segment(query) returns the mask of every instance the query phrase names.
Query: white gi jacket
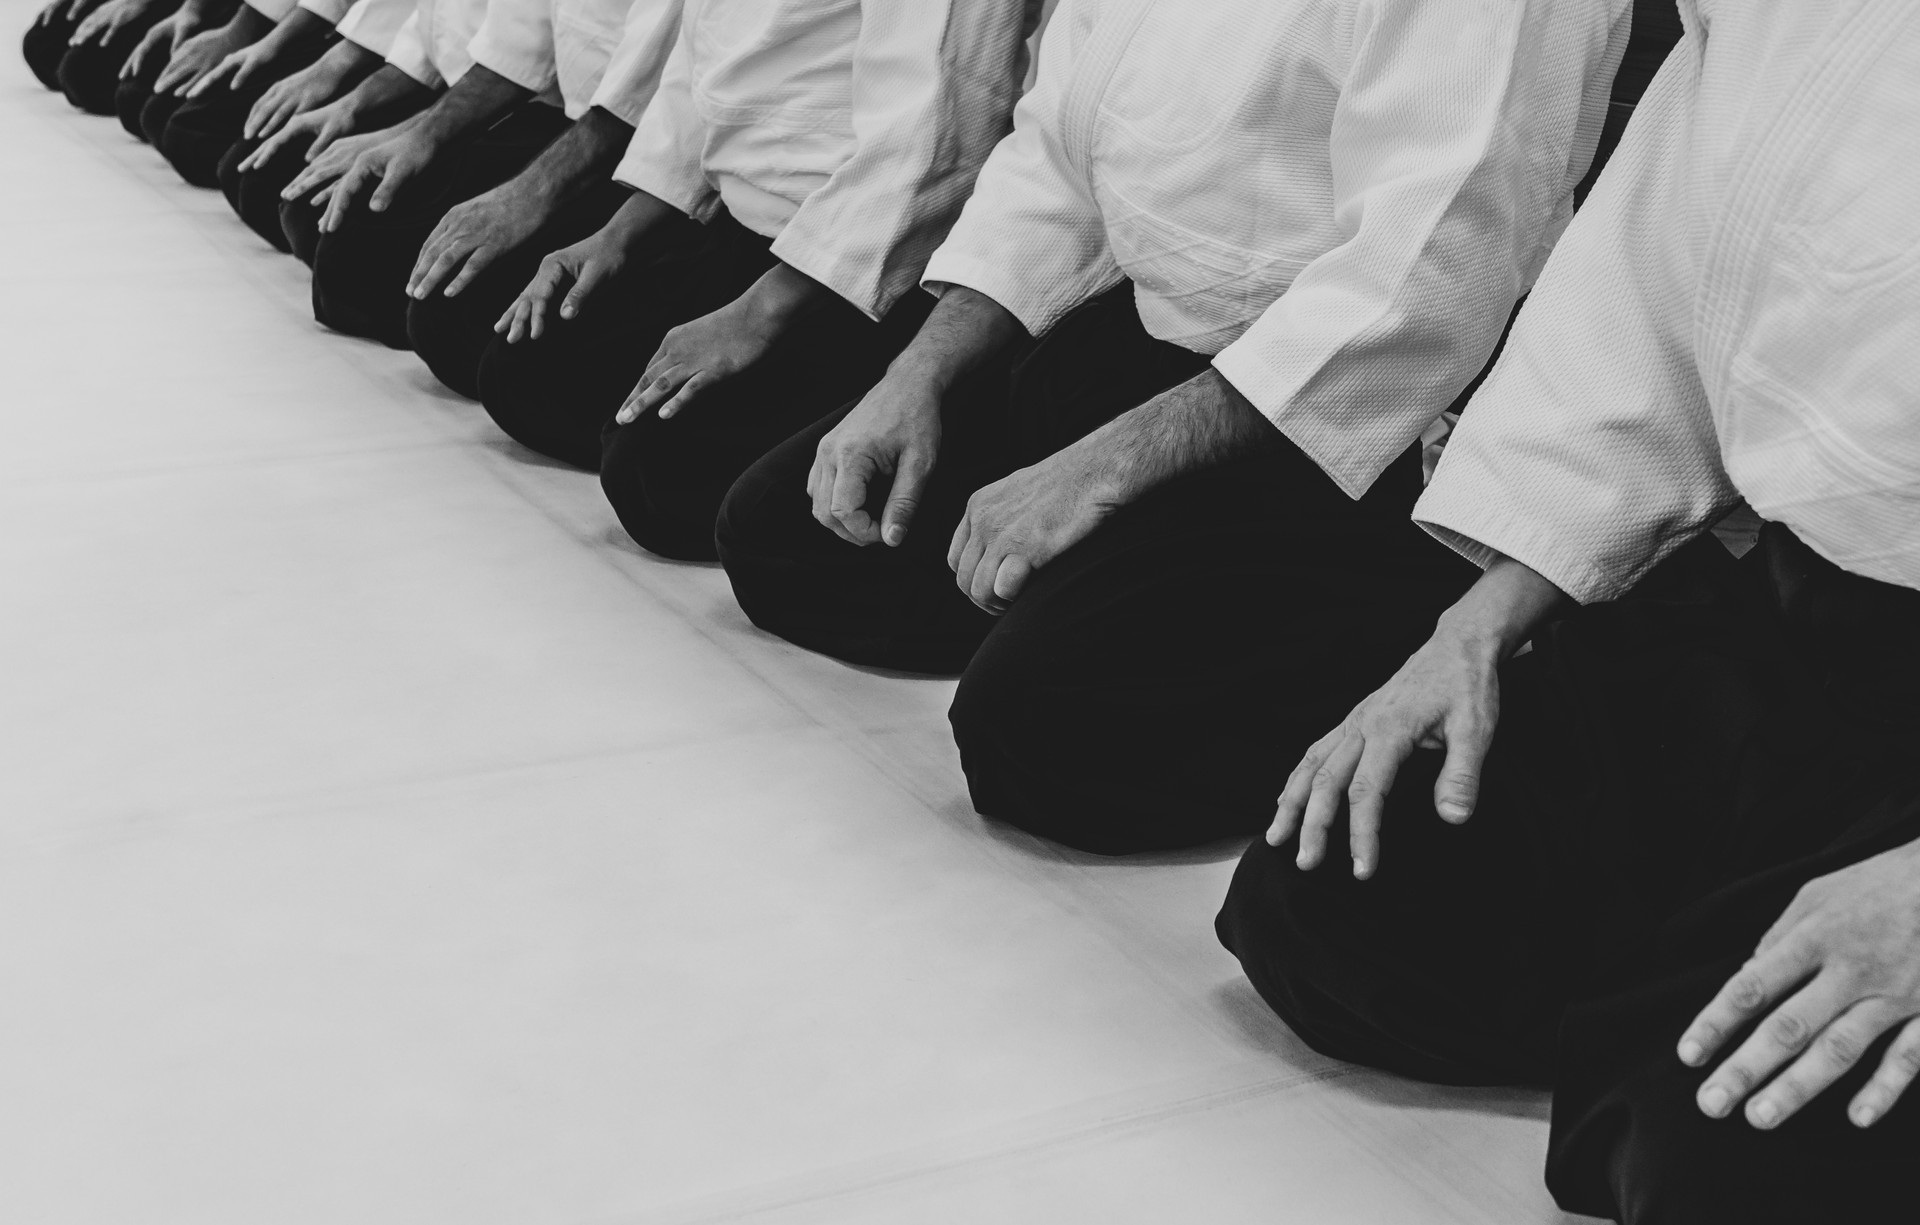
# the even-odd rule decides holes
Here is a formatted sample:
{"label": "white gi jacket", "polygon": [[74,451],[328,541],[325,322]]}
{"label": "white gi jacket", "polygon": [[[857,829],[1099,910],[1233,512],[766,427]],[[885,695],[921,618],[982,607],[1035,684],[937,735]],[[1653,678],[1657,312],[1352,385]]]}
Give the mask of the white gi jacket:
{"label": "white gi jacket", "polygon": [[1359,497],[1477,375],[1566,222],[1604,120],[1610,85],[1629,33],[1629,0],[1061,0],[1041,45],[1038,84],[1017,108],[1014,133],[995,150],[956,228],[928,266],[927,281],[968,286],[995,299],[1038,335],[1076,305],[1128,276],[1148,333],[1200,353],[1350,495]]}
{"label": "white gi jacket", "polygon": [[982,163],[1007,126],[1025,69],[1024,37],[1039,9],[1038,0],[687,0],[679,34],[660,87],[614,177],[704,221],[722,204],[743,226],[774,239],[773,253],[876,319],[917,284],[927,256],[946,234]]}
{"label": "white gi jacket", "polygon": [[1920,589],[1920,159],[1911,154],[1920,125],[1920,7],[1909,0],[1680,0],[1686,34],[1648,90],[1616,154],[1544,272],[1495,371],[1474,397],[1415,515],[1432,532],[1483,565],[1493,550],[1524,561],[1582,603],[1620,596],[1661,559],[1744,498],[1764,518],[1781,522],[1835,565],[1870,578]]}
{"label": "white gi jacket", "polygon": [[636,40],[623,58],[623,73],[610,94],[637,118],[653,94],[678,27],[679,0],[492,0],[467,52],[473,61],[543,97],[557,95],[569,118],[579,118],[594,102],[610,63],[626,38]]}
{"label": "white gi jacket", "polygon": [[[387,56],[400,29],[413,13],[413,0],[356,0],[337,21],[336,30],[342,37],[383,58]],[[317,6],[335,4],[338,0],[302,0],[302,5],[325,17],[325,10]]]}
{"label": "white gi jacket", "polygon": [[[621,35],[590,98],[589,105],[599,107],[636,127],[658,88],[668,57],[677,41],[683,0],[631,0]],[[564,94],[566,73],[562,71],[562,86]],[[572,107],[572,95],[568,94],[568,106]]]}

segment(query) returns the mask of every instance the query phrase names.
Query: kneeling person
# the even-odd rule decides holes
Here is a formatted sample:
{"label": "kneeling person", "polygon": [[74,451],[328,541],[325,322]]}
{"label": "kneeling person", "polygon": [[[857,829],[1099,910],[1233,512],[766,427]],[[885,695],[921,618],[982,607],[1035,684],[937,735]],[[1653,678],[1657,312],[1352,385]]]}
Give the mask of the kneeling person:
{"label": "kneeling person", "polygon": [[1211,5],[1064,0],[1043,41],[1039,79],[926,277],[943,295],[929,323],[865,399],[769,453],[730,492],[720,522],[719,545],[737,596],[754,622],[797,643],[863,664],[965,674],[951,716],[976,808],[1079,848],[1117,852],[1185,845],[1260,828],[1272,811],[1274,745],[1305,745],[1381,660],[1402,657],[1472,575],[1406,521],[1422,479],[1418,442],[1477,375],[1568,216],[1604,124],[1610,83],[1629,37],[1626,1],[1541,0],[1491,7],[1454,0],[1247,0]]}
{"label": "kneeling person", "polygon": [[614,177],[636,190],[611,222],[591,238],[551,255],[509,313],[479,366],[481,400],[506,433],[536,450],[602,474],[603,487],[628,532],[647,549],[680,558],[713,559],[713,518],[733,479],[770,446],[872,383],[932,306],[916,288],[924,262],[955,217],[981,161],[1004,132],[1024,70],[1024,39],[1039,7],[1030,0],[871,0],[833,6],[794,0],[689,0],[665,74]]}
{"label": "kneeling person", "polygon": [[[1889,138],[1920,123],[1920,21],[1904,0],[1754,4],[1682,0],[1689,32],[1653,84],[1614,161],[1553,255],[1500,363],[1469,407],[1415,516],[1486,572],[1406,664],[1307,752],[1283,792],[1274,829],[1243,858],[1217,926],[1257,989],[1302,1037],[1322,1052],[1435,1081],[1550,1085],[1554,1094],[1546,1183],[1564,1209],[1636,1225],[1845,1225],[1913,1220],[1912,1155],[1920,1128],[1920,804],[1920,442],[1920,359],[1911,337],[1920,302],[1920,164],[1881,157]],[[1743,498],[1767,524],[1738,562],[1703,530]]]}
{"label": "kneeling person", "polygon": [[406,331],[415,351],[445,385],[464,395],[478,399],[478,368],[498,321],[537,270],[543,255],[598,232],[626,200],[630,192],[610,177],[658,85],[662,68],[677,36],[681,0],[635,0],[626,14],[624,33],[609,55],[605,41],[587,43],[585,32],[608,30],[619,16],[601,4],[560,0],[554,11],[557,84],[573,124],[515,177],[446,211],[420,246],[406,284]]}

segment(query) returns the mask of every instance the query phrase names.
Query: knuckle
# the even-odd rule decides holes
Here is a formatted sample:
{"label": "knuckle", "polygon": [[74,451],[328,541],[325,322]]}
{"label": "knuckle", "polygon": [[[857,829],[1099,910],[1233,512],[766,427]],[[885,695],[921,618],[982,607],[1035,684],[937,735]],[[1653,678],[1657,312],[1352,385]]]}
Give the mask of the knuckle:
{"label": "knuckle", "polygon": [[1783,1011],[1774,1015],[1768,1023],[1768,1035],[1779,1045],[1796,1048],[1805,1044],[1811,1036],[1809,1024],[1795,1012]]}
{"label": "knuckle", "polygon": [[1764,1003],[1766,996],[1764,986],[1755,975],[1747,971],[1742,971],[1729,982],[1727,998],[1731,1004],[1744,1011],[1756,1009]]}
{"label": "knuckle", "polygon": [[1895,1046],[1889,1053],[1889,1063],[1903,1078],[1910,1079],[1920,1075],[1920,1043],[1903,1043]]}
{"label": "knuckle", "polygon": [[1844,1031],[1831,1029],[1822,1036],[1820,1044],[1821,1051],[1828,1058],[1838,1064],[1849,1067],[1858,1060],[1863,1052],[1862,1046],[1854,1036]]}

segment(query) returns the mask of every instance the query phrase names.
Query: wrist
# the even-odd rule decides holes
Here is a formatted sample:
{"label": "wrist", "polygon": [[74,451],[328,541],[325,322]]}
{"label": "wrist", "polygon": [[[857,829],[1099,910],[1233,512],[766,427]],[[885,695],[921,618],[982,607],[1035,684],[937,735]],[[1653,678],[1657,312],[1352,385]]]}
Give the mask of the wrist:
{"label": "wrist", "polygon": [[1520,562],[1502,556],[1494,560],[1468,593],[1440,616],[1436,632],[1469,653],[1498,662],[1511,657],[1567,598],[1548,580]]}

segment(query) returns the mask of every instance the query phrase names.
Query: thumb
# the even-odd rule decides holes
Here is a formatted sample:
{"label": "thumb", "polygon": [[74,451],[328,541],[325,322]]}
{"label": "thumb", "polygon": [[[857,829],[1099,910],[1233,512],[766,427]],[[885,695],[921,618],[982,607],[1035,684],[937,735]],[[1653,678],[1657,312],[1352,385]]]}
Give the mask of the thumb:
{"label": "thumb", "polygon": [[1483,766],[1492,741],[1494,725],[1492,720],[1468,716],[1449,721],[1446,732],[1446,757],[1435,785],[1435,809],[1443,819],[1454,824],[1464,823],[1476,809],[1480,792]]}

